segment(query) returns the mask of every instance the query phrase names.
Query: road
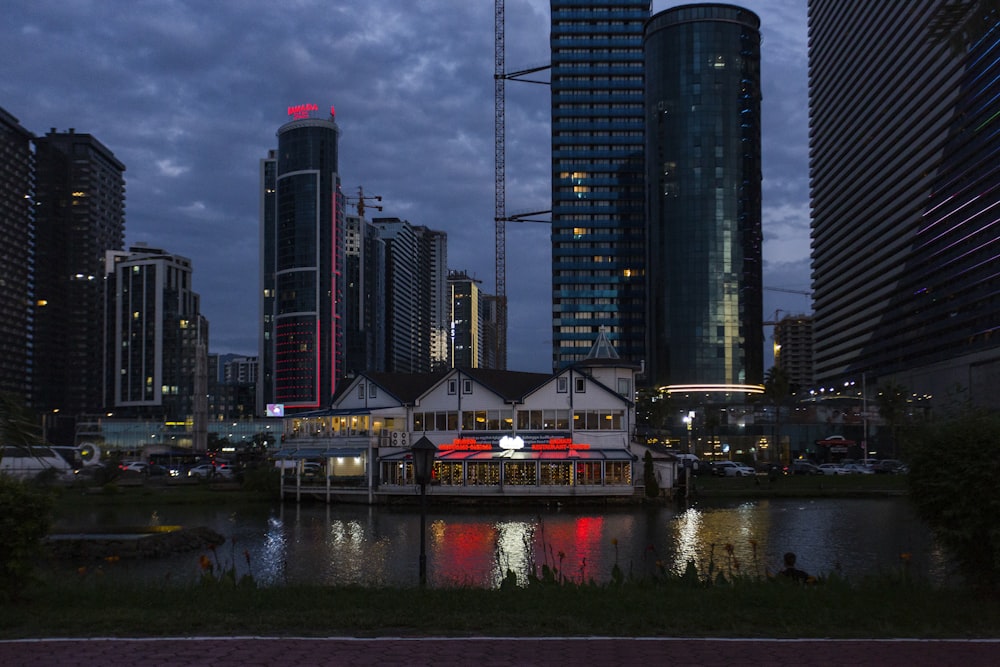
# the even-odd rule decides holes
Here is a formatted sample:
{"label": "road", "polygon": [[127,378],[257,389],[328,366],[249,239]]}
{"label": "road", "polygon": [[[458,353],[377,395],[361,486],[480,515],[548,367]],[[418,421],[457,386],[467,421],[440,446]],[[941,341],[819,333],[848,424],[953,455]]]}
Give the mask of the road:
{"label": "road", "polygon": [[107,667],[141,665],[145,667],[186,667],[206,665],[217,667],[256,667],[320,665],[442,667],[460,666],[491,667],[614,665],[724,666],[753,665],[809,667],[840,665],[883,667],[898,665],[913,667],[957,665],[964,667],[985,667],[1000,664],[1000,640],[773,640],[657,638],[404,638],[313,638],[227,637],[223,638],[75,639],[0,640],[0,665],[7,667]]}

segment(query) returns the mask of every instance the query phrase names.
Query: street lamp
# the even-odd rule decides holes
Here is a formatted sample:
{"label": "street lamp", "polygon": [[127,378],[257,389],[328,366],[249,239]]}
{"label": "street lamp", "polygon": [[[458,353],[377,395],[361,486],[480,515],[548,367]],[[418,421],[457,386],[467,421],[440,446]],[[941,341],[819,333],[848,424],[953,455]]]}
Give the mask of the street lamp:
{"label": "street lamp", "polygon": [[419,572],[419,582],[421,587],[426,586],[426,552],[425,548],[426,520],[426,486],[431,481],[434,459],[438,448],[425,436],[412,445],[411,451],[415,481],[420,485],[421,499]]}

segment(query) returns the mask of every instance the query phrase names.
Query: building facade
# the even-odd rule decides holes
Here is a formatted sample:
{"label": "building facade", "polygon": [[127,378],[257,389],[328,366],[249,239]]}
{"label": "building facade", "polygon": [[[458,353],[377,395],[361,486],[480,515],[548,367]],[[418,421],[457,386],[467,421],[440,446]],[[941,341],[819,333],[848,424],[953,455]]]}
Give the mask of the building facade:
{"label": "building facade", "polygon": [[[161,250],[144,246],[133,246],[127,251],[108,251],[106,259],[107,315],[107,379],[105,385],[106,409],[118,417],[154,419],[176,423],[191,423],[194,434],[204,427],[207,410],[208,376],[208,323],[200,311],[200,296],[193,291],[191,260]],[[204,449],[203,438],[200,447],[196,436],[194,447]]]}
{"label": "building facade", "polygon": [[58,132],[54,130],[36,140],[35,294],[33,404],[36,409],[47,412],[57,411],[68,420],[80,414],[100,413],[104,408],[102,390],[105,369],[104,344],[105,252],[124,248],[125,208],[125,167],[108,148],[91,135],[74,131]]}
{"label": "building facade", "polygon": [[288,411],[315,409],[329,404],[344,369],[344,202],[338,169],[338,147],[339,129],[332,114],[324,117],[313,104],[289,108],[292,119],[277,130],[278,148],[261,162],[261,329],[259,357],[261,361],[259,404],[280,404]]}
{"label": "building facade", "polygon": [[652,386],[706,385],[729,389],[763,382],[760,77],[760,19],[750,11],[730,5],[696,4],[663,11],[650,18],[645,34],[646,181],[648,185],[648,255],[646,276],[648,288],[648,372]]}
{"label": "building facade", "polygon": [[585,357],[597,332],[605,327],[623,358],[638,362],[645,358],[645,272],[643,159],[644,141],[643,102],[643,27],[650,14],[650,0],[551,0],[552,233],[553,368],[560,368]]}
{"label": "building facade", "polygon": [[995,258],[1000,250],[1000,171],[996,157],[1000,146],[995,100],[1000,91],[1000,22],[995,3],[920,0],[904,3],[858,3],[847,0],[809,0],[809,74],[812,279],[814,306],[814,354],[816,382],[831,385],[868,378],[869,384],[893,381],[915,394],[945,402],[955,390],[976,403],[1000,407],[995,387],[1000,379],[1000,306]]}
{"label": "building facade", "polygon": [[29,404],[32,379],[32,338],[34,311],[34,295],[33,282],[35,243],[34,216],[34,154],[31,144],[34,135],[19,124],[15,117],[0,108],[0,233],[5,241],[0,246],[0,309],[5,315],[0,319],[0,392],[11,393]]}

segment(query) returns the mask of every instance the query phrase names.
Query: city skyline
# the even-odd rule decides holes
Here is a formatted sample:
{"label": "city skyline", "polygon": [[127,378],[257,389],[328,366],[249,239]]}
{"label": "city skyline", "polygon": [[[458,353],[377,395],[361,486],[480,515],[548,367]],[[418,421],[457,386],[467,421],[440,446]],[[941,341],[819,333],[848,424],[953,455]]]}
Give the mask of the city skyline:
{"label": "city skyline", "polygon": [[[431,2],[405,8],[386,0],[330,8],[321,3],[304,3],[296,10],[259,3],[233,7],[153,4],[14,3],[0,32],[0,51],[10,65],[0,87],[0,104],[36,135],[71,129],[95,135],[126,165],[126,246],[141,242],[191,258],[203,312],[211,324],[211,352],[254,354],[257,348],[257,282],[246,278],[258,263],[258,164],[291,105],[335,106],[341,131],[341,171],[345,196],[382,195],[383,213],[449,233],[449,268],[468,271],[493,292],[493,3]],[[764,284],[768,287],[803,290],[809,287],[809,234],[805,3],[789,0],[738,2],[762,18]],[[510,224],[507,233],[507,292],[510,303],[508,368],[544,372],[551,362],[550,241],[547,225]],[[512,83],[507,86],[507,212],[549,209],[549,87]],[[507,70],[548,63],[549,56],[547,0],[506,0]],[[776,312],[809,312],[809,299],[796,293],[765,291],[764,320]],[[680,3],[653,2],[654,13]]]}

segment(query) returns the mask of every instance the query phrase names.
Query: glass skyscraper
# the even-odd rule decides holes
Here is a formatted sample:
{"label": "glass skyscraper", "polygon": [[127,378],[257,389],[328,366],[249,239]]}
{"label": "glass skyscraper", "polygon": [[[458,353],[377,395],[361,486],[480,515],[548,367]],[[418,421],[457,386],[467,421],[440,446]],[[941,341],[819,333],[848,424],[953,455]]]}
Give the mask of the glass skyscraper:
{"label": "glass skyscraper", "polygon": [[892,380],[915,394],[947,401],[947,393],[959,389],[964,400],[1000,407],[995,385],[1000,378],[1000,232],[1000,117],[996,101],[1000,93],[1000,19],[993,3],[922,0],[859,3],[849,0],[809,0],[810,167],[812,215],[812,273],[814,308],[814,362],[817,382],[824,386],[861,381],[863,372],[869,384]]}
{"label": "glass skyscraper", "polygon": [[683,5],[657,14],[647,23],[645,37],[645,159],[648,200],[648,322],[647,377],[653,387],[710,386],[713,391],[741,390],[740,386],[761,384],[763,376],[760,79],[760,21],[754,13],[730,4]]}
{"label": "glass skyscraper", "polygon": [[343,371],[344,271],[344,203],[338,171],[338,128],[332,114],[321,118],[316,105],[303,105],[288,109],[293,119],[278,129],[278,149],[261,162],[261,340],[258,402],[265,404],[281,404],[289,411],[328,407]]}
{"label": "glass skyscraper", "polygon": [[623,358],[636,362],[643,360],[645,340],[643,137],[643,27],[650,14],[650,0],[551,0],[552,234],[553,368],[558,368],[585,358],[599,332],[604,330]]}

